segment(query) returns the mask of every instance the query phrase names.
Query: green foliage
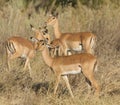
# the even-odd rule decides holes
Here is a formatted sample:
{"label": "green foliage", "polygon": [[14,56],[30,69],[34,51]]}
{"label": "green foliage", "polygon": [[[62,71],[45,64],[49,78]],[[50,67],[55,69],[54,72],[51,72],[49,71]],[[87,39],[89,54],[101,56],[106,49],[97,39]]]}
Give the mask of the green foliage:
{"label": "green foliage", "polygon": [[104,5],[109,4],[107,3],[115,5],[113,6],[115,7],[119,7],[120,5],[120,0],[0,0],[0,6],[2,6],[7,2],[9,1],[14,2],[18,5],[21,5],[19,6],[26,9],[30,7],[28,6],[31,5],[35,8],[36,12],[40,11],[38,10],[42,8],[44,10],[45,10],[46,13],[54,10],[54,11],[58,10],[56,9],[60,7],[63,9],[68,6],[72,6],[70,7],[75,8],[81,4],[89,8],[94,9],[98,9]]}
{"label": "green foliage", "polygon": [[105,0],[24,0],[25,7],[27,8],[30,3],[32,2],[37,12],[39,9],[39,8],[43,8],[46,12],[53,10],[55,10],[59,7],[61,6],[63,9],[68,6],[70,6],[74,8],[75,8],[79,5],[78,1],[79,2],[84,5],[90,8],[97,9],[104,3],[103,1]]}
{"label": "green foliage", "polygon": [[24,2],[24,4],[25,8],[29,8],[28,7],[31,2],[34,7],[36,11],[39,11],[40,8],[42,8],[46,11],[44,12],[48,12],[54,10],[55,10],[60,7],[62,7],[62,9],[63,9],[68,6],[70,6],[74,8],[76,8],[79,4],[80,3],[90,8],[96,9],[100,7],[104,2],[103,1],[105,0],[23,0]]}
{"label": "green foliage", "polygon": [[79,0],[82,4],[87,6],[88,7],[96,9],[100,7],[104,2],[103,1],[105,0]]}
{"label": "green foliage", "polygon": [[29,4],[32,0],[23,0],[24,7],[27,8]]}

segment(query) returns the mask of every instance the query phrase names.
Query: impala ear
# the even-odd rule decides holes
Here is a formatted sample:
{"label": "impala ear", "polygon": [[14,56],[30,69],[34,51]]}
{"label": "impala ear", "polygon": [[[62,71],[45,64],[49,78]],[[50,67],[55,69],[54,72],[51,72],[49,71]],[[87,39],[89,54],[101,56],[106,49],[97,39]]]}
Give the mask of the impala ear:
{"label": "impala ear", "polygon": [[42,30],[43,35],[49,34],[48,33],[48,29],[43,29],[45,30]]}
{"label": "impala ear", "polygon": [[55,16],[58,18],[58,11]]}
{"label": "impala ear", "polygon": [[44,32],[43,32],[42,31],[43,35],[47,34]]}
{"label": "impala ear", "polygon": [[30,24],[31,29],[34,31],[36,31],[36,30],[33,25]]}
{"label": "impala ear", "polygon": [[41,27],[39,27],[39,30],[41,30]]}
{"label": "impala ear", "polygon": [[54,16],[54,11],[52,11],[50,16]]}
{"label": "impala ear", "polygon": [[33,37],[30,37],[30,40],[33,42],[38,42],[39,40]]}
{"label": "impala ear", "polygon": [[30,24],[30,27],[33,28],[33,26],[34,25]]}

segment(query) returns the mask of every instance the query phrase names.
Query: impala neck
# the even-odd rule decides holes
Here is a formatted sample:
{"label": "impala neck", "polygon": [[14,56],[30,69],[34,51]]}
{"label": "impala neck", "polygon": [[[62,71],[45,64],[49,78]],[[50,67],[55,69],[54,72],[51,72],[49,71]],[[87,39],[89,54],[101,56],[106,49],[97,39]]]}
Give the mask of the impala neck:
{"label": "impala neck", "polygon": [[33,44],[32,42],[34,50],[36,50],[36,52],[39,48],[38,44],[34,42]]}
{"label": "impala neck", "polygon": [[47,47],[46,46],[42,52],[42,55],[45,62],[49,67],[51,67],[53,62],[53,58],[49,55],[49,51]]}
{"label": "impala neck", "polygon": [[55,35],[56,38],[60,38],[61,34],[60,30],[59,29],[59,24],[57,19],[56,22],[53,27],[54,27],[54,31]]}

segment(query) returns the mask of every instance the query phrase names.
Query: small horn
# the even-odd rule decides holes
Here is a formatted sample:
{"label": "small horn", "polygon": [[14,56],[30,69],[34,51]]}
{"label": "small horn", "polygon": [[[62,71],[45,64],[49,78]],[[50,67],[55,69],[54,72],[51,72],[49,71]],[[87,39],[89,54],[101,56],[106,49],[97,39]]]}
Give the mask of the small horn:
{"label": "small horn", "polygon": [[34,25],[30,24],[30,27],[33,28],[33,26]]}
{"label": "small horn", "polygon": [[54,15],[57,17],[58,17],[58,12]]}
{"label": "small horn", "polygon": [[41,27],[38,28],[41,30]]}

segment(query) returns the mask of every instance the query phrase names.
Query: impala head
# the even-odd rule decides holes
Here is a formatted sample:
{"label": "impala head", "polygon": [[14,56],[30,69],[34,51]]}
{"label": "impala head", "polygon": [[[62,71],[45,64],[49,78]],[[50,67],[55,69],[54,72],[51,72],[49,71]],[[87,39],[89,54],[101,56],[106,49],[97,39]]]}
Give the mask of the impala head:
{"label": "impala head", "polygon": [[34,44],[36,48],[40,50],[43,49],[44,45],[49,43],[50,42],[50,38],[47,36],[49,36],[48,31],[46,28],[47,27],[45,27],[41,29],[39,36],[35,35],[34,37],[30,37],[31,40]]}
{"label": "impala head", "polygon": [[[45,24],[45,26],[41,28],[40,26],[39,29],[34,28],[33,25],[30,24],[30,26],[33,32],[34,30],[35,34],[35,38],[38,40],[40,40],[44,39],[45,36],[47,39],[48,35],[46,34],[44,34],[48,32],[48,31],[46,27],[47,27]],[[44,36],[44,37],[43,38],[43,36]]]}
{"label": "impala head", "polygon": [[50,44],[54,46],[59,47],[60,46],[60,42],[59,39],[56,39],[52,41],[51,42]]}
{"label": "impala head", "polygon": [[53,25],[57,22],[58,18],[58,13],[54,14],[51,14],[46,22],[47,25]]}
{"label": "impala head", "polygon": [[40,51],[44,50],[45,47],[48,47],[50,49],[55,49],[55,46],[52,45],[48,43],[50,41],[46,38],[42,39],[44,40],[39,40],[33,37],[31,37],[31,40],[35,42],[36,44],[37,42],[37,47]]}

